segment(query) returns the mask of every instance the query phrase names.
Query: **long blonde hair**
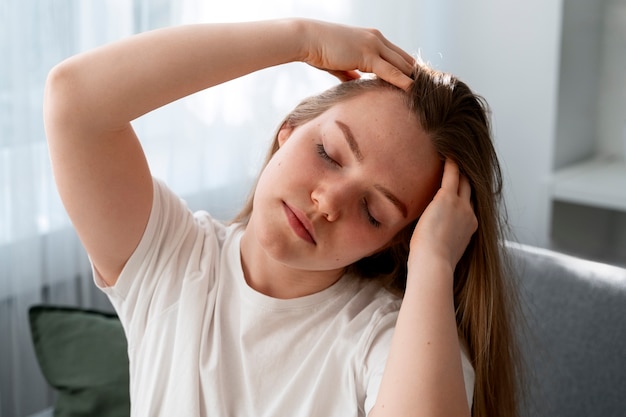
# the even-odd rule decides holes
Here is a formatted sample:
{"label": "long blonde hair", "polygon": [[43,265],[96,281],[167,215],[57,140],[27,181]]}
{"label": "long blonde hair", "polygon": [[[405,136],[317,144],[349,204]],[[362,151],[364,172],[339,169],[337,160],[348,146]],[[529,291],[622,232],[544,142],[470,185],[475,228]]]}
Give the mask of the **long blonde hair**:
{"label": "long blonde hair", "polygon": [[[488,106],[481,97],[473,93],[467,85],[451,75],[434,70],[422,64],[417,64],[413,76],[413,87],[403,95],[407,106],[417,117],[423,129],[429,136],[441,157],[454,160],[472,185],[472,201],[478,221],[478,228],[454,272],[454,298],[458,331],[467,344],[475,372],[475,386],[472,413],[474,417],[500,416],[514,417],[518,415],[518,380],[521,370],[514,334],[516,296],[503,252],[506,224],[502,202],[502,177],[498,160],[491,138]],[[394,292],[402,294],[405,288],[410,238],[417,220],[404,229],[380,252],[356,262],[347,269],[361,276],[379,280]],[[375,89],[401,90],[379,79],[361,79],[340,84],[316,96],[305,99],[284,119],[281,126],[294,128],[316,118],[337,103]],[[253,208],[251,195],[246,204],[234,221],[247,223]],[[278,148],[277,134],[266,158],[266,165]]]}

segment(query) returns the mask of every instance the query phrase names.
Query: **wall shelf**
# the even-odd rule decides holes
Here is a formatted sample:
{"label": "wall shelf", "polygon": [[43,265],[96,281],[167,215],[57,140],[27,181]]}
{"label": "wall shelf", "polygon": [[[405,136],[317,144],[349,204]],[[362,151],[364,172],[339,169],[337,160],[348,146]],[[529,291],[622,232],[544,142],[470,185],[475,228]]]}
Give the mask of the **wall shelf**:
{"label": "wall shelf", "polygon": [[553,199],[561,201],[626,212],[626,163],[614,158],[593,158],[558,170],[553,174],[551,188]]}

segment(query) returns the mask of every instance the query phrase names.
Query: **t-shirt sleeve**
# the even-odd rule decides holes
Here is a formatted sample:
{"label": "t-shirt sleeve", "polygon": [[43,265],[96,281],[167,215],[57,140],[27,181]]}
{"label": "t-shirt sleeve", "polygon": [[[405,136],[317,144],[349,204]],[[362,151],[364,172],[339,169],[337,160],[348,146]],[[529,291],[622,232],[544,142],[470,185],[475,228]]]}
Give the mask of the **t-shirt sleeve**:
{"label": "t-shirt sleeve", "polygon": [[211,265],[215,265],[215,258],[218,251],[218,244],[214,222],[205,212],[203,216],[194,215],[182,200],[178,197],[161,181],[154,179],[153,184],[154,191],[152,208],[146,228],[138,246],[127,262],[114,286],[107,287],[93,267],[95,284],[108,296],[117,312],[124,327],[130,348],[141,339],[145,330],[152,320],[176,305],[186,293],[208,293],[214,275],[210,273]]}
{"label": "t-shirt sleeve", "polygon": [[[398,314],[388,314],[379,321],[376,333],[373,335],[370,347],[365,360],[367,379],[365,406],[364,407],[367,416],[375,404],[380,386],[390,347],[396,320]],[[467,401],[471,410],[473,400],[473,396],[475,376],[473,367],[463,343],[461,343],[461,355]]]}

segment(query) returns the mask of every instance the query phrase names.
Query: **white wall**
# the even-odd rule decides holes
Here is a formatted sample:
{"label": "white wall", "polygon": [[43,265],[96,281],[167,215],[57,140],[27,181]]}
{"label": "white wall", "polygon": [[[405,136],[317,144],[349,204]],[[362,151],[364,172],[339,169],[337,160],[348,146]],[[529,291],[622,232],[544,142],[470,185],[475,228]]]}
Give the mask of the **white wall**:
{"label": "white wall", "polygon": [[597,75],[600,71],[602,52],[602,40],[601,29],[604,18],[599,2],[584,0],[565,0],[563,9],[562,38],[562,45],[560,53],[560,65],[559,94],[554,164],[557,169],[590,157],[596,150],[593,138],[596,134],[597,122],[597,92],[600,83]]}
{"label": "white wall", "polygon": [[507,189],[506,200],[510,220],[516,239],[525,243],[547,246],[549,242],[550,203],[548,197],[548,183],[552,167],[557,102],[562,0],[530,0],[523,2],[503,2],[496,0],[455,1],[451,0],[418,0],[416,21],[423,57],[439,68],[456,74],[487,99],[492,109],[496,144],[504,171]]}
{"label": "white wall", "polygon": [[597,133],[598,141],[598,152],[604,154],[619,155],[622,159],[626,159],[626,0],[606,0],[603,14],[604,20],[603,29],[601,33],[603,50],[599,78],[600,82],[598,107],[600,111],[598,116],[599,120]]}

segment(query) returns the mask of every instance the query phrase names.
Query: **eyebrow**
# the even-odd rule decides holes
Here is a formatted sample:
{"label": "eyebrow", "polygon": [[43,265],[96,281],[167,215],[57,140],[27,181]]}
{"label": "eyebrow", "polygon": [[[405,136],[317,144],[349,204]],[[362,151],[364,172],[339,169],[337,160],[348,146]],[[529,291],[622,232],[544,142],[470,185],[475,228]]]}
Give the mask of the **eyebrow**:
{"label": "eyebrow", "polygon": [[375,188],[379,191],[396,206],[403,216],[403,218],[406,218],[408,213],[406,205],[387,189],[379,185],[375,185]]}
{"label": "eyebrow", "polygon": [[351,130],[349,126],[342,122],[338,120],[334,121],[340,129],[341,129],[348,144],[357,161],[361,162],[363,160],[363,156]]}
{"label": "eyebrow", "polygon": [[[363,162],[363,156],[351,130],[349,126],[339,120],[335,120],[336,125],[340,128],[350,149],[354,155],[358,162]],[[375,185],[375,189],[382,193],[385,197],[393,203],[396,208],[400,211],[405,219],[408,214],[407,206],[401,201],[390,191],[382,186],[378,185]]]}

